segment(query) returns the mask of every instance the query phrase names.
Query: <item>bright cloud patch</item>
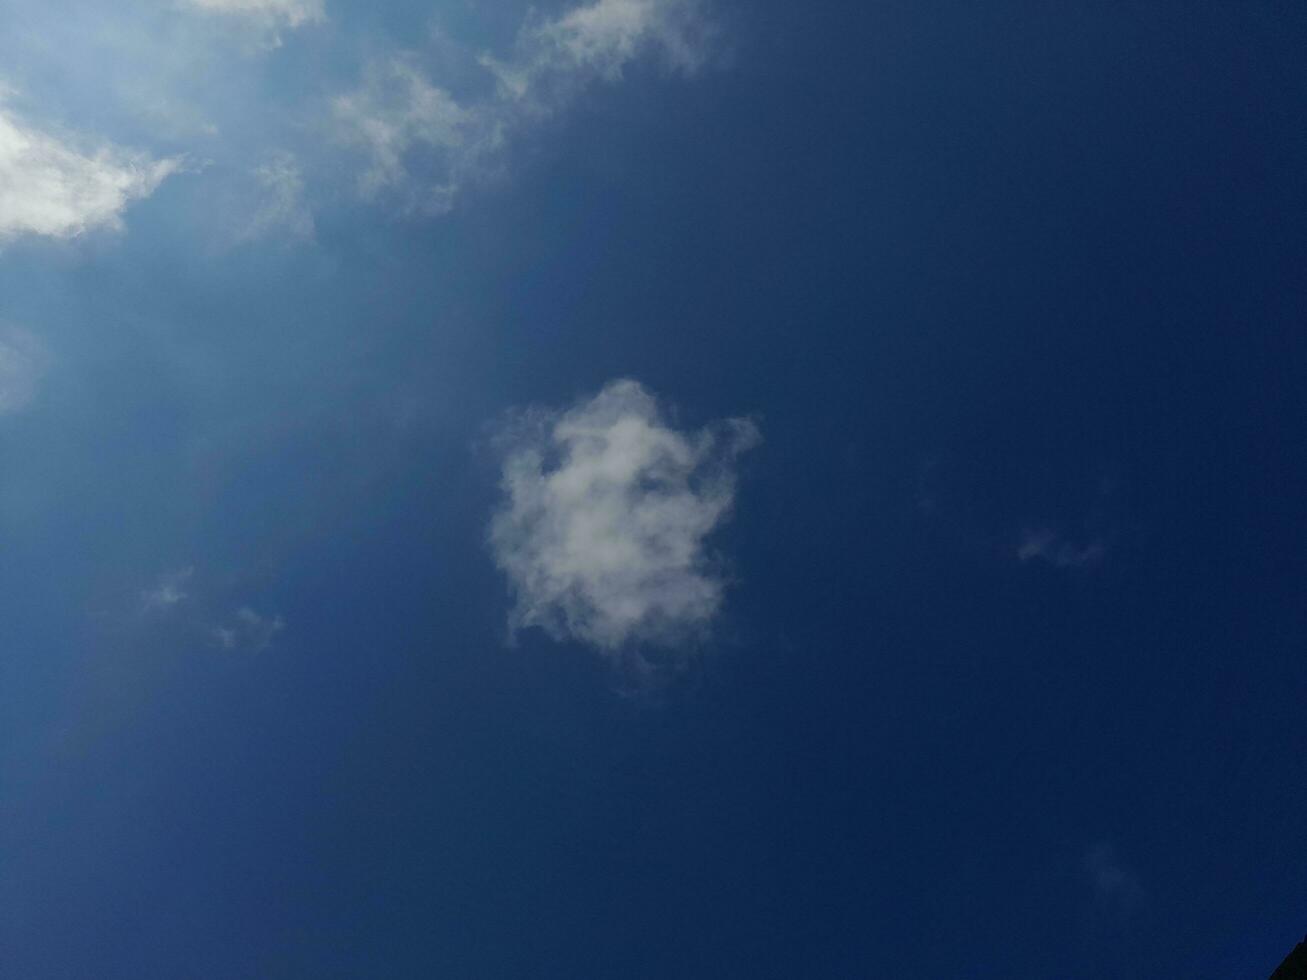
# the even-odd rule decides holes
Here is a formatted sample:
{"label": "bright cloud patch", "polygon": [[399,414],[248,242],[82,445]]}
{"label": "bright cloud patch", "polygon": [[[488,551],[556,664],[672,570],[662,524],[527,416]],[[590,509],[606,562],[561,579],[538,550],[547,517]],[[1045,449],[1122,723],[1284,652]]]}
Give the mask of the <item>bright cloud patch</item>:
{"label": "bright cloud patch", "polygon": [[653,397],[637,382],[624,380],[610,383],[596,397],[566,412],[527,415],[505,436],[502,486],[506,498],[492,522],[489,539],[497,563],[509,578],[517,602],[511,619],[514,629],[539,626],[558,639],[570,637],[609,653],[638,644],[675,645],[707,627],[720,607],[725,586],[706,549],[706,539],[728,516],[735,494],[734,460],[760,440],[756,427],[746,419],[730,419],[696,433],[682,433],[666,425]]}
{"label": "bright cloud patch", "polygon": [[148,196],[180,163],[176,160],[155,160],[111,146],[85,153],[53,135],[30,127],[0,106],[0,241],[26,234],[68,239],[97,228],[119,228],[122,214],[132,201]]}

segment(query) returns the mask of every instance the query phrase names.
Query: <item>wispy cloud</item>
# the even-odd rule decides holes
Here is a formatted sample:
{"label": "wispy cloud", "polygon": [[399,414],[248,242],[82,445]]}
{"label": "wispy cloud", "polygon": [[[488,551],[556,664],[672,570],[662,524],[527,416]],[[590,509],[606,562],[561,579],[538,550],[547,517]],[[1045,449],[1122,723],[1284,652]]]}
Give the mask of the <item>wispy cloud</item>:
{"label": "wispy cloud", "polygon": [[531,15],[523,25],[511,52],[503,58],[483,53],[475,59],[488,76],[478,95],[458,96],[431,76],[415,52],[388,56],[369,65],[357,89],[334,98],[332,108],[342,139],[363,149],[368,161],[359,179],[359,189],[367,199],[390,193],[408,211],[431,214],[446,211],[464,186],[502,171],[502,151],[531,127],[563,110],[581,89],[595,81],[616,81],[628,64],[646,53],[659,54],[672,69],[688,73],[700,67],[708,54],[711,29],[692,0],[592,0],[551,19]]}
{"label": "wispy cloud", "polygon": [[240,225],[235,236],[238,241],[250,241],[276,235],[302,241],[314,239],[315,221],[305,197],[305,180],[298,162],[293,154],[283,151],[277,153],[251,172],[258,189],[257,203],[252,215]]}
{"label": "wispy cloud", "polygon": [[284,631],[286,624],[281,614],[263,614],[246,604],[222,613],[225,603],[215,602],[204,588],[197,587],[195,567],[186,567],[163,574],[154,585],[141,593],[141,612],[150,622],[171,623],[185,635],[224,650],[261,652],[270,648],[278,635]]}
{"label": "wispy cloud", "polygon": [[509,580],[517,602],[511,616],[511,628],[540,627],[557,639],[572,638],[609,654],[640,643],[674,647],[704,630],[720,610],[725,583],[706,549],[706,539],[728,517],[735,495],[735,460],[761,439],[753,422],[736,417],[694,433],[682,433],[667,425],[653,396],[634,380],[613,381],[594,397],[563,413],[534,411],[519,418],[502,435],[504,500],[490,526],[490,543],[497,563]]}
{"label": "wispy cloud", "polygon": [[183,0],[188,6],[211,13],[242,16],[293,27],[322,19],[324,15],[323,0]]}
{"label": "wispy cloud", "polygon": [[1038,561],[1063,569],[1092,567],[1101,564],[1106,558],[1108,549],[1105,541],[1097,539],[1078,544],[1068,540],[1058,533],[1048,528],[1028,528],[1023,531],[1016,549],[1016,558],[1023,563]]}
{"label": "wispy cloud", "polygon": [[[491,114],[461,105],[449,92],[432,84],[411,56],[395,56],[386,61],[372,63],[360,88],[334,99],[332,109],[346,139],[364,149],[369,161],[359,178],[359,190],[369,200],[388,190],[400,195],[408,210],[424,213],[440,213],[448,209],[457,191],[480,166],[480,160],[499,145],[498,127]],[[414,171],[414,154],[421,150],[427,151],[420,178]]]}
{"label": "wispy cloud", "polygon": [[1118,916],[1128,916],[1133,914],[1144,904],[1145,892],[1139,876],[1121,860],[1111,843],[1099,843],[1090,849],[1084,860],[1084,869],[1094,893],[1096,904],[1100,911],[1108,911]]}
{"label": "wispy cloud", "polygon": [[194,574],[194,568],[188,567],[163,575],[156,585],[142,594],[143,609],[147,612],[167,610],[187,600],[191,596],[184,590]]}
{"label": "wispy cloud", "polygon": [[0,323],[0,416],[20,411],[28,406],[36,395],[47,365],[48,357],[43,346],[29,331],[15,326]]}
{"label": "wispy cloud", "polygon": [[313,32],[314,74],[304,85],[277,84],[278,74],[250,70],[251,54],[267,55],[289,31],[328,19],[324,0],[136,0],[115,4],[78,4],[76,18],[41,0],[13,0],[10,29],[0,36],[0,59],[9,75],[24,82],[23,102],[0,85],[0,243],[25,235],[64,239],[122,226],[125,212],[182,167],[182,159],[204,162],[204,175],[177,214],[198,216],[227,240],[312,239],[313,213],[355,193],[403,213],[432,216],[448,211],[461,192],[508,173],[513,151],[591,86],[616,82],[639,61],[682,75],[696,72],[717,48],[707,0],[573,0],[544,13],[531,6],[509,40],[489,45],[433,29],[423,41],[386,42],[344,29]]}
{"label": "wispy cloud", "polygon": [[523,92],[522,79],[537,79],[560,72],[568,74],[596,74],[612,80],[618,78],[627,64],[646,50],[662,55],[672,68],[689,72],[701,67],[709,49],[712,28],[695,3],[684,0],[598,0],[571,9],[555,19],[529,20],[520,35],[516,63],[513,67],[519,81],[514,90]]}
{"label": "wispy cloud", "polygon": [[131,202],[150,195],[163,180],[179,168],[179,159],[156,160],[106,143],[93,148],[79,146],[82,140],[40,129],[18,117],[0,101],[0,242],[24,235],[69,239],[99,228],[116,229],[122,226],[122,215]]}
{"label": "wispy cloud", "polygon": [[248,607],[242,607],[224,622],[212,629],[213,638],[223,650],[244,650],[257,653],[267,650],[272,644],[276,636],[284,630],[285,622],[280,615],[263,615]]}

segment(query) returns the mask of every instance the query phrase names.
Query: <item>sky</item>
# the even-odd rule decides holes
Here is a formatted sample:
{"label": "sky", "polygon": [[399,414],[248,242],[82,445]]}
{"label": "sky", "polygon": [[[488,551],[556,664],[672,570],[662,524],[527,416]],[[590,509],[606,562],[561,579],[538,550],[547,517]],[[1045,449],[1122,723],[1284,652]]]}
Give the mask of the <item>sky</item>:
{"label": "sky", "polygon": [[1307,930],[1307,337],[1306,8],[1295,2],[1084,4],[940,0],[799,4],[784,0],[121,0],[7,0],[0,8],[0,974],[20,978],[840,978],[1058,980],[1266,977]]}

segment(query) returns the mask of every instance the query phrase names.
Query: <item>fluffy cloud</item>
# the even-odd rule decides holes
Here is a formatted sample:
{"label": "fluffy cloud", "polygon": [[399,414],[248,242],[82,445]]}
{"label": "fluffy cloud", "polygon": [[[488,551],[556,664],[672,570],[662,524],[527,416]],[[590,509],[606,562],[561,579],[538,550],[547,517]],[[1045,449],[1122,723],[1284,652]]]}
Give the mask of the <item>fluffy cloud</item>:
{"label": "fluffy cloud", "polygon": [[460,98],[427,76],[413,56],[392,57],[370,65],[359,88],[333,100],[334,115],[344,139],[362,148],[370,160],[360,179],[360,190],[369,199],[386,190],[397,196],[408,210],[429,213],[445,212],[464,185],[499,171],[499,154],[517,134],[562,110],[581,88],[595,80],[617,80],[626,66],[646,52],[659,53],[675,69],[689,73],[703,64],[710,31],[693,0],[593,0],[551,19],[530,17],[521,29],[511,54],[505,60],[484,54],[475,60],[489,76],[490,87],[479,96]]}
{"label": "fluffy cloud", "polygon": [[725,582],[706,549],[706,538],[729,514],[735,494],[735,459],[760,441],[756,427],[746,419],[728,419],[696,433],[680,433],[666,424],[655,400],[637,381],[610,382],[596,397],[560,414],[536,412],[519,418],[503,435],[503,503],[491,522],[489,539],[496,562],[509,579],[516,601],[511,617],[512,628],[541,627],[557,639],[573,638],[608,653],[644,644],[674,647],[708,626],[721,605]]}
{"label": "fluffy cloud", "polygon": [[294,27],[308,22],[323,19],[323,0],[187,0],[190,6],[214,13],[241,15],[282,23]]}
{"label": "fluffy cloud", "polygon": [[132,201],[150,195],[162,180],[179,168],[177,159],[155,160],[108,145],[85,152],[57,136],[26,124],[0,104],[0,241],[27,234],[69,239],[96,228],[120,228],[122,213]]}
{"label": "fluffy cloud", "polygon": [[26,407],[35,396],[41,379],[45,371],[47,357],[41,344],[27,331],[17,327],[0,324],[0,416],[19,411]]}

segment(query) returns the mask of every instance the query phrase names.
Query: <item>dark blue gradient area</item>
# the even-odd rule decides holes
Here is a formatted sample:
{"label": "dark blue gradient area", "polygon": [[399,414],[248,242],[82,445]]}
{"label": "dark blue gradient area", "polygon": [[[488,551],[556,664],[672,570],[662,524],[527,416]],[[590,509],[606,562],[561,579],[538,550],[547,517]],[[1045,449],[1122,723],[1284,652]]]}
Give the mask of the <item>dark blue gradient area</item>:
{"label": "dark blue gradient area", "polygon": [[[186,224],[203,172],[170,180],[129,213],[126,232],[76,252],[34,244],[0,252],[0,316],[41,336],[52,363],[31,409],[0,418],[0,975],[13,980],[203,978],[1125,980],[1265,978],[1307,931],[1307,10],[1301,3],[713,0],[722,57],[688,79],[638,61],[615,83],[592,87],[523,141],[502,178],[468,191],[449,214],[425,221],[360,203],[323,206],[312,243],[203,249]],[[632,691],[594,651],[529,630],[505,642],[510,596],[485,543],[499,478],[488,428],[512,408],[567,405],[621,376],[640,379],[683,429],[750,415],[765,442],[741,460],[734,518],[712,540],[732,583],[712,637],[673,683]],[[315,99],[354,69],[310,59],[290,36],[264,63],[265,83]],[[426,29],[427,6],[327,4],[333,22],[377,38]],[[141,598],[171,573],[189,598],[161,617]],[[253,631],[256,615],[271,641],[222,644],[217,629]]]}

